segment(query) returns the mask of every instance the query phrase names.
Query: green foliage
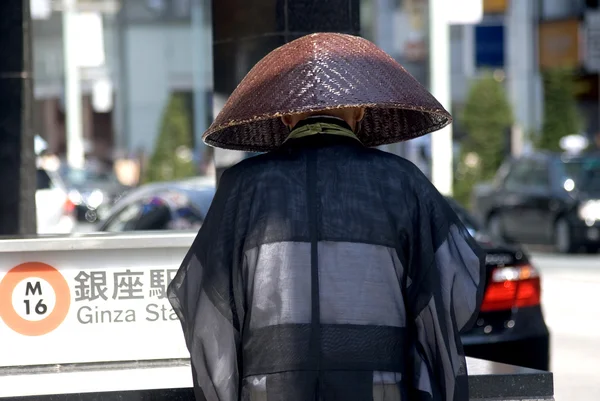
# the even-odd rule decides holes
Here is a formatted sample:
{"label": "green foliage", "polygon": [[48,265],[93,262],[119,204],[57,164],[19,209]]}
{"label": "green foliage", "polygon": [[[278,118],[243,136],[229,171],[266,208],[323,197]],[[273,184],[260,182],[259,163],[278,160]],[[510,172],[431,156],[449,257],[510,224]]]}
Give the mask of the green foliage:
{"label": "green foliage", "polygon": [[460,158],[455,176],[454,191],[454,197],[464,205],[468,205],[473,186],[478,182],[492,179],[504,158],[507,133],[513,122],[512,111],[501,79],[488,72],[472,83],[461,117],[461,121],[467,134],[462,143]]}
{"label": "green foliage", "polygon": [[185,97],[180,94],[173,94],[163,114],[160,132],[155,145],[155,149],[146,172],[145,182],[169,181],[191,177],[196,175],[196,169],[192,160],[193,150],[193,133],[191,120]]}
{"label": "green foliage", "polygon": [[582,118],[577,108],[577,104],[575,94],[575,87],[574,76],[571,70],[565,69],[551,69],[543,73],[544,89],[544,116],[542,129],[535,142],[537,148],[553,151],[561,151],[559,143],[562,137],[573,134],[579,134],[582,128]]}

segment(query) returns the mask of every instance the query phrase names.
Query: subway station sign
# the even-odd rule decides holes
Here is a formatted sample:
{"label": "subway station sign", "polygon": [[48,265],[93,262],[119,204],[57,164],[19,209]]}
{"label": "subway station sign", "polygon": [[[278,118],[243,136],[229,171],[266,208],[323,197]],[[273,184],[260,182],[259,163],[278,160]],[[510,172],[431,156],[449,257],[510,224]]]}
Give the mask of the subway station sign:
{"label": "subway station sign", "polygon": [[[13,366],[183,358],[189,357],[184,341],[180,323],[166,296],[167,286],[174,277],[186,250],[155,250],[139,250],[137,255],[130,251],[114,250],[112,255],[98,258],[102,252],[90,251],[90,259],[84,259],[81,252],[53,252],[48,255],[28,254],[17,254],[13,257],[4,258],[0,263],[0,366]],[[24,256],[30,260],[22,261]]]}

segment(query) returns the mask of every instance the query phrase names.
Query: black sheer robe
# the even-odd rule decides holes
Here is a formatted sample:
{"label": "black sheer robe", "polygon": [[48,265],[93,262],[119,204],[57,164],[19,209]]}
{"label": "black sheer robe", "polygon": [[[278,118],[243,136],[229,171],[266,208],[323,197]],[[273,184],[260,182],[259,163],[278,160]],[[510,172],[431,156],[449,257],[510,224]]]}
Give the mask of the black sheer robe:
{"label": "black sheer robe", "polygon": [[355,139],[329,135],[317,135],[289,141],[277,151],[245,160],[225,172],[206,220],[169,289],[169,299],[180,319],[190,354],[197,400],[216,401],[255,400],[276,401],[396,401],[401,400],[468,401],[467,370],[459,333],[474,322],[482,299],[485,278],[484,255],[439,192],[414,164],[397,156],[363,146]]}

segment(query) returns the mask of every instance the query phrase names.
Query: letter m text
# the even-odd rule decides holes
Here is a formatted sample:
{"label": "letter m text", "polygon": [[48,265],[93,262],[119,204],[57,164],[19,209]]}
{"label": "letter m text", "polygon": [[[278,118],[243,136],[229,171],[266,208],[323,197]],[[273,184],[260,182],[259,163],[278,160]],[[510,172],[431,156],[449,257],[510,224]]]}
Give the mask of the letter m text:
{"label": "letter m text", "polygon": [[42,295],[41,284],[38,280],[33,286],[31,282],[27,282],[26,287],[26,296],[32,294],[32,295],[36,295],[36,293],[39,293],[39,295]]}

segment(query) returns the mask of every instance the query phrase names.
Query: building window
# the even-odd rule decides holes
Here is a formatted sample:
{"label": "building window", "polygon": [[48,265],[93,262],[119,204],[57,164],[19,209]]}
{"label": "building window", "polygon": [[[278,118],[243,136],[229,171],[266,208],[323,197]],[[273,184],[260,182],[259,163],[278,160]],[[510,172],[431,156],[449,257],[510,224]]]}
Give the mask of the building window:
{"label": "building window", "polygon": [[475,68],[503,68],[505,63],[504,46],[504,24],[497,24],[495,25],[478,25],[474,27],[475,35]]}

